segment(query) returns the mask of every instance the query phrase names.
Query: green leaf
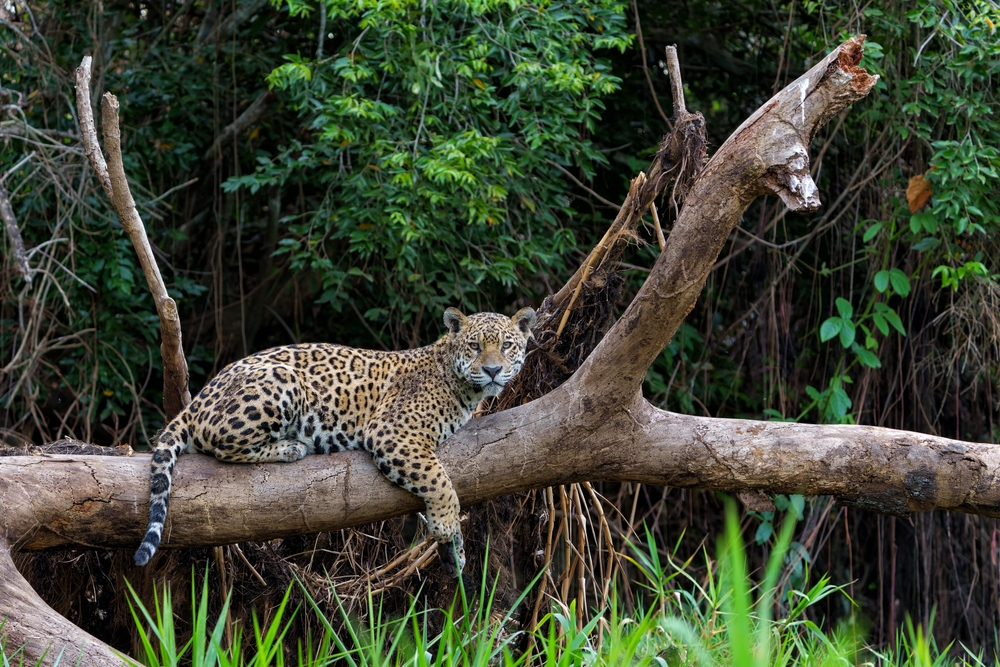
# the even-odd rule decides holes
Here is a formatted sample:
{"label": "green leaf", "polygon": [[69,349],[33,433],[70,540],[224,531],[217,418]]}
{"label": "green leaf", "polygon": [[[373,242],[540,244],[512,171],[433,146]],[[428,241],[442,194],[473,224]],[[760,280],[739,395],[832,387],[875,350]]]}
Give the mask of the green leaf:
{"label": "green leaf", "polygon": [[873,320],[876,326],[883,335],[888,335],[889,331],[889,326],[883,314],[878,312],[872,313]]}
{"label": "green leaf", "polygon": [[855,343],[851,346],[851,350],[855,353],[862,364],[868,367],[876,369],[881,367],[881,363],[877,356],[870,351],[863,348]]}
{"label": "green leaf", "polygon": [[852,403],[845,390],[839,386],[832,389],[828,406],[828,413],[838,421],[842,421],[851,407]]}
{"label": "green leaf", "polygon": [[840,330],[840,340],[842,345],[845,349],[850,347],[854,343],[856,332],[854,323],[849,321],[845,320]]}
{"label": "green leaf", "polygon": [[773,524],[770,522],[761,522],[758,527],[755,534],[755,540],[758,545],[761,545],[767,542],[773,534]]}
{"label": "green leaf", "polygon": [[906,337],[906,332],[898,315],[891,309],[882,314],[886,321],[902,335]]}
{"label": "green leaf", "polygon": [[795,512],[798,519],[804,518],[804,514],[805,496],[801,494],[792,494],[789,496],[790,506]]}
{"label": "green leaf", "polygon": [[870,242],[879,232],[882,228],[882,222],[876,222],[868,228],[865,232],[863,236],[863,241],[866,243]]}
{"label": "green leaf", "polygon": [[838,317],[830,317],[822,324],[820,332],[821,342],[825,342],[837,336],[840,332],[843,325],[843,320]]}
{"label": "green leaf", "polygon": [[892,268],[889,272],[889,279],[892,285],[894,291],[902,297],[908,296],[911,290],[911,285],[909,279],[903,271],[897,268]]}
{"label": "green leaf", "polygon": [[874,285],[877,291],[881,293],[884,293],[888,287],[889,283],[889,272],[885,270],[880,270],[875,274],[874,281]]}
{"label": "green leaf", "polygon": [[844,320],[850,320],[853,316],[853,308],[850,302],[845,299],[838,297],[835,301],[836,308]]}

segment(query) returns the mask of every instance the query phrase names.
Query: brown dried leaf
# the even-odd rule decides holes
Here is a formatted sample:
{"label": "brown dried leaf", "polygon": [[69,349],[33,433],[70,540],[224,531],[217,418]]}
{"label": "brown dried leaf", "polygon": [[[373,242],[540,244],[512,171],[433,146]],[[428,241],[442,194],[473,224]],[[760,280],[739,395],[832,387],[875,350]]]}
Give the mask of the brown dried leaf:
{"label": "brown dried leaf", "polygon": [[915,213],[921,209],[927,202],[932,194],[929,181],[925,179],[924,175],[917,175],[909,179],[908,187],[906,192],[906,196],[911,213]]}

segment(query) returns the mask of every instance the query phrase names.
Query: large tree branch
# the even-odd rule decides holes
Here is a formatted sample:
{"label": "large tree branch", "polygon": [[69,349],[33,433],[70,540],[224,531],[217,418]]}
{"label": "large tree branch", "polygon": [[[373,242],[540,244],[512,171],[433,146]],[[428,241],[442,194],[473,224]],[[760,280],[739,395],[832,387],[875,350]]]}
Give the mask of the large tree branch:
{"label": "large tree branch", "polygon": [[[5,638],[5,655],[11,659],[11,664],[54,664],[61,654],[61,664],[83,665],[100,667],[121,666],[123,662],[110,647],[96,639],[51,609],[38,595],[17,570],[5,539],[0,534],[0,623],[3,627],[0,631],[0,638]],[[40,661],[43,654],[47,655],[45,661]]]}
{"label": "large tree branch", "polygon": [[[674,414],[656,409],[641,398],[606,414],[586,413],[587,395],[575,379],[531,404],[471,422],[438,451],[464,506],[519,491],[587,480],[630,481],[729,491],[762,488],[774,493],[829,494],[845,503],[889,514],[945,509],[1000,517],[1000,447],[873,427],[725,420]],[[328,456],[312,456],[293,464],[230,465],[205,456],[183,456],[176,470],[172,504],[162,548],[200,547],[246,540],[262,540],[360,525],[419,510],[420,500],[387,482],[364,453],[347,452]],[[124,457],[62,456],[6,457],[0,461],[0,526],[6,527],[6,540],[22,550],[68,547],[134,548],[145,531],[149,456]],[[16,619],[5,628],[15,646],[29,640],[35,657],[46,647],[86,647],[89,665],[120,664],[108,649],[43,605],[11,564],[0,534],[0,618]]]}
{"label": "large tree branch", "polygon": [[[833,496],[843,503],[892,514],[942,509],[1000,517],[1000,447],[875,427],[730,420],[680,415],[656,409],[640,398],[609,413],[586,415],[587,391],[574,380],[533,403],[471,422],[438,451],[464,506],[515,492],[580,481],[627,481],[726,491],[764,489],[770,492]],[[384,480],[366,454],[353,452],[309,457],[293,464],[230,465],[205,456],[184,456],[178,463],[163,548],[187,548],[342,529],[420,510],[420,500]],[[147,519],[149,457],[60,456],[6,457],[0,464],[0,520],[12,545],[23,550],[69,547],[132,548],[142,539]]]}
{"label": "large tree branch", "polygon": [[[614,327],[580,369],[592,387],[600,387],[607,400],[637,391],[648,367],[660,353],[693,307],[725,242],[751,201],[762,194],[777,194],[792,210],[813,210],[821,204],[809,171],[808,145],[818,129],[848,105],[865,96],[878,80],[857,67],[862,55],[863,35],[846,41],[814,67],[767,102],[729,137],[698,176],[686,196],[686,203],[672,229],[667,244],[642,288]],[[656,195],[656,172],[651,168],[650,178],[635,178],[623,208],[641,216]]]}

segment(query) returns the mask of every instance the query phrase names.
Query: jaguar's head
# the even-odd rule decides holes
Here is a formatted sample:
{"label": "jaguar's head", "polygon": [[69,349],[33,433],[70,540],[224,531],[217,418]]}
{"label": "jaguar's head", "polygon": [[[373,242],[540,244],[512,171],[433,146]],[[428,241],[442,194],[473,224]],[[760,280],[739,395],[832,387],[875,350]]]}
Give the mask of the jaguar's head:
{"label": "jaguar's head", "polygon": [[448,334],[452,356],[452,367],[457,376],[486,396],[496,396],[521,369],[524,361],[527,343],[536,320],[535,312],[531,307],[521,309],[512,317],[490,312],[477,313],[467,317],[455,308],[448,308],[443,315]]}

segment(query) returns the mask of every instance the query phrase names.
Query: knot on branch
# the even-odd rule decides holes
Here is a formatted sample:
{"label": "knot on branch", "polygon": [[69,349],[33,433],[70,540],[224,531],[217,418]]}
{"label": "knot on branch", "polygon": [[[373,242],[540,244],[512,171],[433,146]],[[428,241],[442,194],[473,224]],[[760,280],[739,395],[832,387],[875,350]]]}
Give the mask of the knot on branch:
{"label": "knot on branch", "polygon": [[796,142],[787,147],[784,160],[772,166],[762,178],[762,185],[772,194],[777,195],[790,210],[798,212],[817,210],[821,205],[817,187],[810,173],[808,152],[801,143]]}

